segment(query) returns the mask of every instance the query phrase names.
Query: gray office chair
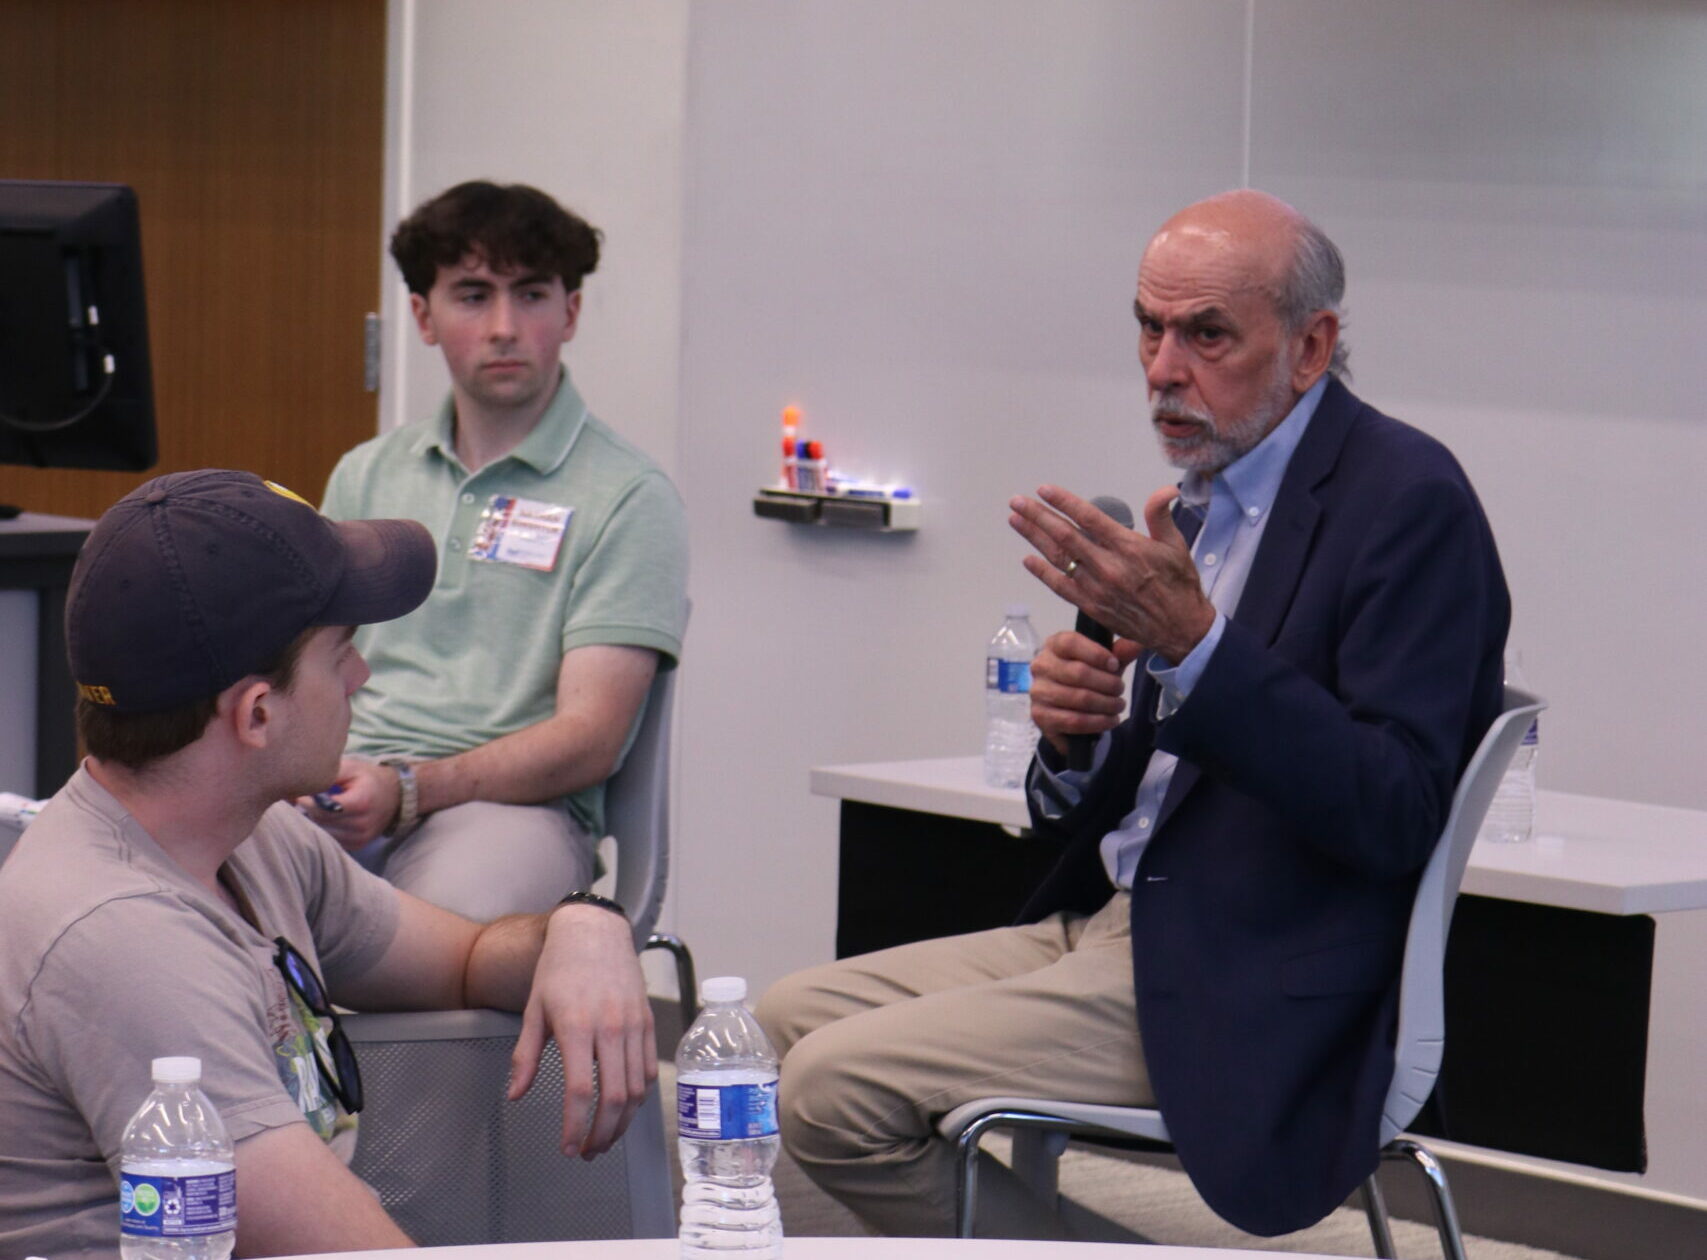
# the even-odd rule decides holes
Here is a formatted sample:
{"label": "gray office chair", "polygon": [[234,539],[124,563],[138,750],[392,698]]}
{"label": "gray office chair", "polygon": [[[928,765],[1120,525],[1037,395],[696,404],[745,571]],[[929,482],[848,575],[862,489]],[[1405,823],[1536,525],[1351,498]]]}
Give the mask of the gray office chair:
{"label": "gray office chair", "polygon": [[639,731],[620,768],[605,784],[606,829],[617,842],[616,899],[626,908],[633,923],[637,950],[665,949],[674,957],[684,1030],[697,1014],[697,988],[693,959],[686,945],[675,935],[654,932],[666,889],[669,863],[669,795],[670,743],[676,670],[660,670],[654,678]]}
{"label": "gray office chair", "polygon": [[[361,1063],[366,1096],[353,1170],[377,1190],[387,1211],[422,1245],[674,1236],[671,1171],[656,1083],[616,1148],[589,1163],[560,1154],[563,1090],[559,1049],[550,1042],[530,1093],[517,1104],[504,1101],[511,1051],[521,1023],[518,1015],[486,1010],[347,1015],[343,1021]],[[664,897],[668,873],[670,740],[676,670],[656,674],[638,732],[621,767],[606,783],[606,825],[618,845],[614,893],[631,915],[637,949],[667,948],[674,956],[685,1026],[694,1018],[697,992],[691,955],[679,938],[653,932]]]}
{"label": "gray office chair", "polygon": [[[1460,779],[1443,834],[1423,874],[1414,904],[1404,955],[1394,1077],[1385,1101],[1380,1134],[1382,1159],[1412,1161],[1427,1177],[1445,1260],[1465,1260],[1461,1235],[1444,1172],[1433,1155],[1417,1142],[1399,1136],[1428,1099],[1441,1065],[1445,1035],[1443,973],[1447,936],[1458,891],[1481,822],[1515,750],[1544,703],[1532,695],[1507,686],[1503,710],[1488,731]],[[977,1189],[977,1156],[982,1134],[997,1128],[1013,1129],[1013,1171],[1034,1191],[1051,1203],[1057,1195],[1057,1162],[1069,1136],[1136,1138],[1164,1148],[1169,1141],[1165,1120],[1158,1110],[1011,1097],[994,1097],[970,1101],[943,1116],[936,1132],[958,1146],[957,1233],[971,1238]],[[1364,1183],[1363,1197],[1377,1256],[1391,1260],[1396,1256],[1386,1209],[1374,1175]]]}
{"label": "gray office chair", "polygon": [[425,1246],[576,1239],[665,1238],[675,1234],[670,1166],[666,1156],[657,1083],[614,1149],[590,1162],[560,1153],[563,1095],[561,1062],[555,1042],[548,1042],[534,1085],[520,1102],[505,1101],[510,1054],[521,1025],[520,1015],[487,1010],[345,1015],[342,1022],[358,1054],[366,1097],[352,1170],[377,1191],[386,1209],[413,1240]]}

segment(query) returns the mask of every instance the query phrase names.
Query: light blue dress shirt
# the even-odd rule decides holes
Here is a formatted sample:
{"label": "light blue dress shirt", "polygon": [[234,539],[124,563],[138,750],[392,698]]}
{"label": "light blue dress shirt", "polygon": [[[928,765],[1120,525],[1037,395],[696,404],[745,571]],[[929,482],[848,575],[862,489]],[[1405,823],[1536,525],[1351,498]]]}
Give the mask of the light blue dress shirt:
{"label": "light blue dress shirt", "polygon": [[[1209,632],[1177,667],[1153,652],[1142,658],[1143,666],[1159,684],[1158,719],[1166,719],[1182,705],[1201,676],[1220,641],[1229,615],[1237,608],[1287,466],[1320,401],[1328,379],[1326,375],[1299,399],[1287,416],[1258,445],[1214,476],[1192,471],[1180,482],[1181,511],[1208,512],[1191,550],[1204,592],[1218,612]],[[1133,809],[1102,840],[1100,850],[1107,875],[1116,887],[1129,891],[1178,762],[1177,756],[1156,749],[1151,756],[1137,790]],[[1091,770],[1052,772],[1039,761],[1032,783],[1033,797],[1045,817],[1058,818],[1079,800],[1086,783],[1101,767],[1112,739],[1107,733],[1099,739]]]}

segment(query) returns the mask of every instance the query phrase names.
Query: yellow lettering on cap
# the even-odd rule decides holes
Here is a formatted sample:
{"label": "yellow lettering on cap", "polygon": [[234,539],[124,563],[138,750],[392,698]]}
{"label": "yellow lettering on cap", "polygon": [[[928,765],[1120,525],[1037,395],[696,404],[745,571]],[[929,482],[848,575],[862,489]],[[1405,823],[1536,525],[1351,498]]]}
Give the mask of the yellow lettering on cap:
{"label": "yellow lettering on cap", "polygon": [[300,503],[313,509],[313,505],[292,490],[272,481],[263,479],[266,486],[277,494]]}
{"label": "yellow lettering on cap", "polygon": [[105,686],[86,684],[78,684],[77,689],[80,696],[92,703],[107,706],[115,706],[116,702],[109,689]]}

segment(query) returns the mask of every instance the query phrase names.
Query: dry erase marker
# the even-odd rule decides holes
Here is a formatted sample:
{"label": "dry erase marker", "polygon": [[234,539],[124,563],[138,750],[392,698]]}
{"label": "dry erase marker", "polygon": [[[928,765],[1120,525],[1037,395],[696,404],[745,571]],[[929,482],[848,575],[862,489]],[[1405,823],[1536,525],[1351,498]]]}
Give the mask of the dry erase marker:
{"label": "dry erase marker", "polygon": [[827,462],[823,455],[823,448],[821,443],[815,440],[797,444],[797,451],[804,445],[806,458],[798,461],[800,482],[797,488],[814,492],[822,492],[824,488],[824,471]]}
{"label": "dry erase marker", "polygon": [[783,455],[782,472],[784,485],[790,488],[797,488],[797,459],[798,451],[797,432],[799,416],[799,409],[791,405],[783,408],[782,413]]}

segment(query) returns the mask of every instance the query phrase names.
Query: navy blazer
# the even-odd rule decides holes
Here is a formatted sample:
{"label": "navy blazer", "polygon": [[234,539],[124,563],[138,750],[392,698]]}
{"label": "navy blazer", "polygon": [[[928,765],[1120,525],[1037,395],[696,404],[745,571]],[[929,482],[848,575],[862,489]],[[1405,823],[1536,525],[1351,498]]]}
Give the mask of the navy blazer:
{"label": "navy blazer", "polygon": [[1267,1236],[1310,1226],[1333,1209],[1377,1166],[1380,1111],[1392,1075],[1400,963],[1416,882],[1444,826],[1456,780],[1500,708],[1509,598],[1494,541],[1478,500],[1458,463],[1439,442],[1369,407],[1332,380],[1287,469],[1238,608],[1194,690],[1173,716],[1157,723],[1157,686],[1139,669],[1130,711],[1081,801],[1057,821],[1032,815],[1035,831],[1062,844],[1061,858],[1021,914],[1026,922],[1063,908],[1091,912],[1111,895],[1097,845],[1133,806],[1137,784],[1156,747],[1181,757],[1131,890],[1137,1019],[1153,1085],[1183,1166],[1214,1211],[1244,1230]]}

